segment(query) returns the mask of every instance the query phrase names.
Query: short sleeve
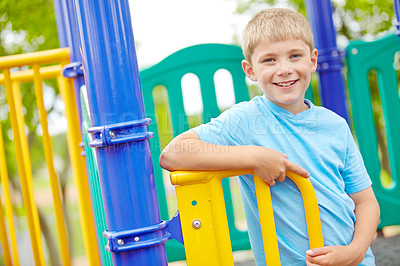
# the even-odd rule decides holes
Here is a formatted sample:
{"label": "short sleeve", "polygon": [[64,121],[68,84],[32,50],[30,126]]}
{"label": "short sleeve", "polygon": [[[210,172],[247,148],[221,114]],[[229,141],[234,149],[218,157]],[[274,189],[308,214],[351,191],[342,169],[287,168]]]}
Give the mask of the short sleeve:
{"label": "short sleeve", "polygon": [[368,174],[365,167],[362,157],[356,144],[349,128],[347,126],[347,144],[346,157],[343,171],[342,172],[342,176],[345,183],[345,191],[349,194],[358,192],[363,190],[369,187],[372,183]]}
{"label": "short sleeve", "polygon": [[209,123],[201,125],[192,129],[199,136],[201,140],[210,143],[220,145],[243,145],[244,137],[247,132],[248,122],[247,116],[243,104],[238,104],[224,112],[216,118],[211,119]]}

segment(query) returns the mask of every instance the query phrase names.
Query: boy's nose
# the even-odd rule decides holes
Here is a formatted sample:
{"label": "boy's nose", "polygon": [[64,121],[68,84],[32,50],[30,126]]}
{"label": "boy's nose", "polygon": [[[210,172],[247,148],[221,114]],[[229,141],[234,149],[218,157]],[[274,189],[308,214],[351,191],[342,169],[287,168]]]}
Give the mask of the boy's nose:
{"label": "boy's nose", "polygon": [[278,66],[277,74],[280,75],[286,76],[287,75],[292,73],[293,71],[292,67],[290,62],[289,62],[283,61],[285,62],[281,62]]}

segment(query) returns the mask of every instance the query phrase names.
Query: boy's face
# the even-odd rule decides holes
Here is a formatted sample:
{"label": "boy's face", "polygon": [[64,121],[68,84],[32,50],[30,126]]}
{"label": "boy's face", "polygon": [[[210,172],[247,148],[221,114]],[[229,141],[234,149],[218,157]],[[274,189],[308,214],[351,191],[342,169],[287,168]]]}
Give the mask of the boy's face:
{"label": "boy's face", "polygon": [[318,54],[315,48],[311,53],[309,47],[303,40],[292,39],[277,42],[263,41],[257,45],[251,58],[251,63],[245,60],[242,63],[242,67],[248,78],[259,83],[260,88],[269,100],[295,114],[303,111],[308,108],[304,102],[304,94],[309,85],[311,77],[311,73],[315,72],[317,65],[317,58]]}

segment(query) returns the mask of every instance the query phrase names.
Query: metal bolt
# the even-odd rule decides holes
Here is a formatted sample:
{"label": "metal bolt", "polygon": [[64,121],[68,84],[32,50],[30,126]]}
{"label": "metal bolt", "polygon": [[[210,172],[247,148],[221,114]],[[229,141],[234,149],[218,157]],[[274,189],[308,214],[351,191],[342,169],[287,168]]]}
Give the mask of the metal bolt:
{"label": "metal bolt", "polygon": [[115,133],[112,131],[110,131],[110,138],[113,139],[115,138]]}
{"label": "metal bolt", "polygon": [[339,52],[337,50],[333,50],[335,51],[332,51],[332,56],[334,57],[338,57],[339,56]]}
{"label": "metal bolt", "polygon": [[194,221],[193,219],[192,226],[194,229],[200,229],[202,225],[202,223],[199,219],[195,219]]}
{"label": "metal bolt", "polygon": [[358,53],[358,49],[357,48],[353,48],[351,51],[353,55],[359,54]]}
{"label": "metal bolt", "polygon": [[138,242],[140,240],[139,237],[135,237],[134,240],[136,242]]}
{"label": "metal bolt", "polygon": [[119,240],[117,241],[119,246],[122,246],[124,243],[125,242],[121,239],[117,239]]}

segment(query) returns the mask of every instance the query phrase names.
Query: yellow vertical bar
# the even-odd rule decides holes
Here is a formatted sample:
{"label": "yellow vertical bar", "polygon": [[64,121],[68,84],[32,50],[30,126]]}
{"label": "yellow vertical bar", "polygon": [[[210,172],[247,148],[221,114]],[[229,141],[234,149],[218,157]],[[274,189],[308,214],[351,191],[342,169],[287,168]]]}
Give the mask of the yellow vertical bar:
{"label": "yellow vertical bar", "polygon": [[[90,265],[100,265],[99,251],[97,243],[93,211],[91,203],[89,185],[87,175],[86,165],[84,159],[80,154],[80,150],[79,143],[82,142],[78,114],[76,104],[74,91],[71,79],[67,79],[59,75],[57,79],[59,86],[61,95],[65,104],[65,113],[68,123],[67,137],[70,159],[72,163],[72,168],[74,172],[75,182],[77,186],[79,197],[78,199],[79,203],[79,209],[81,220],[81,226],[83,234],[84,244]],[[62,66],[69,62],[61,62]]]}
{"label": "yellow vertical bar", "polygon": [[26,165],[26,157],[30,154],[24,154],[21,132],[18,121],[13,91],[11,82],[10,71],[9,69],[4,69],[3,71],[5,82],[4,82],[6,93],[7,101],[9,108],[11,126],[13,131],[14,141],[17,157],[17,165],[20,178],[21,187],[24,205],[26,212],[27,219],[31,240],[33,254],[36,265],[44,265],[45,263],[43,252],[39,222],[36,205],[33,199],[33,192],[29,183],[32,175],[30,167]]}
{"label": "yellow vertical bar", "polygon": [[310,180],[306,179],[295,173],[291,172],[287,172],[287,176],[297,185],[302,195],[306,219],[310,245],[310,249],[322,247],[324,246],[323,237],[320,219],[319,209],[317,200],[316,195]]}
{"label": "yellow vertical bar", "polygon": [[261,227],[263,241],[265,254],[266,262],[268,266],[277,266],[281,265],[280,262],[279,252],[275,226],[271,196],[270,191],[270,187],[260,178],[257,175],[253,174],[254,178],[256,193],[258,207]]}
{"label": "yellow vertical bar", "polygon": [[8,171],[7,166],[5,154],[4,142],[2,134],[1,121],[0,123],[0,168],[1,182],[3,187],[5,202],[5,210],[10,236],[11,248],[12,254],[12,258],[14,262],[14,265],[18,266],[20,265],[19,260],[18,254],[17,241],[15,227],[13,217],[13,212],[10,192],[9,187]]}
{"label": "yellow vertical bar", "polygon": [[34,83],[37,105],[39,111],[39,115],[40,123],[42,128],[43,136],[42,135],[45,159],[49,173],[49,177],[53,200],[54,204],[54,208],[58,238],[60,246],[62,263],[64,265],[71,265],[70,256],[68,247],[67,236],[65,228],[64,218],[59,189],[58,181],[56,173],[54,167],[52,147],[52,142],[48,130],[47,116],[47,112],[44,106],[43,93],[42,80],[40,76],[40,68],[38,64],[33,65],[34,75]]}
{"label": "yellow vertical bar", "polygon": [[220,265],[233,265],[234,262],[233,259],[228,223],[227,219],[225,202],[223,192],[222,183],[220,178],[214,177],[208,183],[208,188],[210,192],[211,204],[212,211],[215,231],[218,251],[220,263]]}
{"label": "yellow vertical bar", "polygon": [[7,234],[4,219],[3,210],[3,206],[1,200],[1,196],[0,198],[0,241],[4,257],[5,265],[12,265],[11,255],[10,252],[9,247]]}
{"label": "yellow vertical bar", "polygon": [[[185,247],[186,258],[188,265],[192,266],[215,265],[220,265],[214,225],[213,221],[211,205],[209,192],[207,184],[203,183],[192,185],[177,186],[176,190],[178,205],[180,211],[180,215],[182,231]],[[198,227],[195,227],[195,223],[198,223]]]}
{"label": "yellow vertical bar", "polygon": [[[185,173],[184,182],[179,184],[179,172],[171,173],[172,184],[176,185],[176,192],[180,214],[183,237],[185,244],[185,248],[188,265],[233,265],[233,258],[230,241],[229,231],[221,180],[222,179],[210,172],[202,172],[204,173],[195,172],[192,174]],[[196,222],[201,225],[196,228],[194,224]]]}
{"label": "yellow vertical bar", "polygon": [[36,228],[37,238],[41,238],[41,231],[37,208],[35,204],[33,193],[34,190],[33,185],[33,181],[29,148],[27,138],[25,132],[25,124],[22,112],[22,104],[19,85],[18,82],[12,82],[12,90],[14,98],[15,111],[17,119],[19,134],[21,141],[22,150],[23,158],[23,162],[25,166],[26,172],[26,178],[29,191],[30,202],[32,206],[35,228]]}

